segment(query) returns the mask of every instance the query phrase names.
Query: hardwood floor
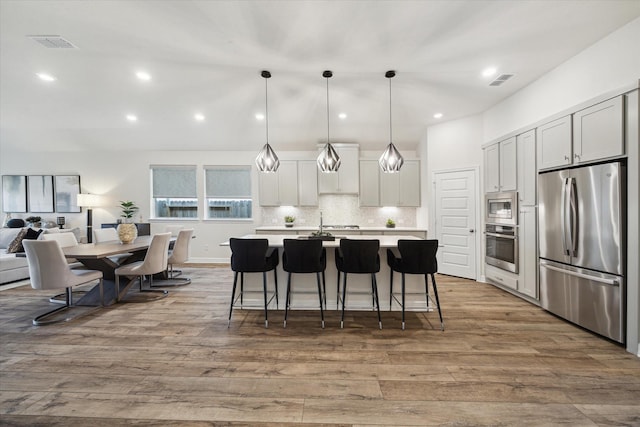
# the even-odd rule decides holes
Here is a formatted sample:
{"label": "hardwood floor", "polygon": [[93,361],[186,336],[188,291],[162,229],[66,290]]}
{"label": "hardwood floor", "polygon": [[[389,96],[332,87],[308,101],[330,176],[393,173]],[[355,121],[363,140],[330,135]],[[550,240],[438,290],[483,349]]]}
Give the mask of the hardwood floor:
{"label": "hardwood floor", "polygon": [[31,319],[51,306],[46,299],[52,292],[40,292],[25,286],[0,291],[0,424],[4,426],[102,426],[131,425],[194,426],[216,425],[235,426],[329,425],[333,426],[470,425],[640,425],[640,360],[616,345],[563,321],[534,306],[489,285],[443,276],[437,276],[446,329],[440,332],[437,312],[407,314],[407,330],[401,331],[399,312],[383,312],[384,330],[378,330],[375,312],[349,312],[343,331],[339,327],[339,312],[326,312],[326,329],[320,329],[319,313],[312,311],[291,311],[286,329],[282,328],[283,310],[270,312],[270,328],[265,330],[262,310],[235,310],[230,329],[226,326],[233,273],[226,266],[210,268],[182,268],[194,280],[190,286],[170,289],[168,298],[148,303],[114,305],[70,322],[40,327],[31,326]]}

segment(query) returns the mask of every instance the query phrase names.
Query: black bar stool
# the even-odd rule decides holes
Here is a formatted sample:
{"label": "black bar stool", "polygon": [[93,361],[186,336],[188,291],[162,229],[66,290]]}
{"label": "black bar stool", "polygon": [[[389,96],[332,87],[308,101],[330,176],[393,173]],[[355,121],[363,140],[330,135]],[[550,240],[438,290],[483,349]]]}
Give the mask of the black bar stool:
{"label": "black bar stool", "polygon": [[[442,330],[444,330],[444,324],[441,311],[435,278],[434,274],[437,272],[437,260],[436,255],[438,247],[438,240],[398,240],[398,248],[399,254],[391,249],[387,249],[387,261],[390,268],[390,309],[393,299],[402,307],[402,329],[405,330],[405,274],[423,274],[425,281],[425,292],[427,309],[430,308],[429,304],[430,300],[433,302],[429,294],[428,283],[428,276],[430,276],[435,300],[435,304],[438,310]],[[393,291],[393,271],[402,273],[402,278],[401,301],[399,301],[396,295]]]}
{"label": "black bar stool", "polygon": [[[348,273],[361,274],[371,274],[371,280],[373,305],[377,310],[379,324],[379,328],[382,329],[382,324],[380,312],[376,277],[375,273],[379,272],[380,268],[380,261],[379,252],[380,242],[376,239],[346,239],[344,238],[340,240],[340,248],[336,249],[335,258],[336,265],[338,272],[338,302],[342,301],[342,307],[341,328],[343,327]],[[344,273],[342,295],[339,291],[340,273]]]}
{"label": "black bar stool", "polygon": [[[308,240],[284,239],[283,266],[284,271],[288,272],[284,323],[284,327],[286,327],[291,298],[291,281],[292,273],[316,273],[317,289],[319,300],[322,328],[325,326],[323,308],[323,298],[326,298],[325,276],[326,262],[326,251],[323,247],[321,240]],[[322,286],[320,278],[322,275]],[[326,299],[324,303],[326,306]]]}
{"label": "black bar stool", "polygon": [[[231,258],[231,268],[234,273],[234,280],[231,300],[228,327],[230,324],[233,308],[237,300],[235,296],[238,274],[240,272],[241,286],[239,297],[242,305],[244,290],[244,273],[251,273],[262,272],[263,276],[263,286],[265,321],[265,327],[268,327],[268,321],[267,306],[275,296],[277,306],[278,302],[278,289],[276,268],[279,262],[278,251],[274,248],[269,248],[268,239],[246,239],[230,238],[230,245],[232,253]],[[274,270],[275,291],[268,300],[267,293],[267,277],[266,272]]]}

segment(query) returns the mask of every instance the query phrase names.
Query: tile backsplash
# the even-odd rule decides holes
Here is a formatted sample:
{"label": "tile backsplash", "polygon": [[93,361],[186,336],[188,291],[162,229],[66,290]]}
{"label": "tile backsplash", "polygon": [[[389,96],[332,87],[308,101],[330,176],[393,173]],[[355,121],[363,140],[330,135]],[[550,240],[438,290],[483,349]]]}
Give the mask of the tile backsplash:
{"label": "tile backsplash", "polygon": [[284,225],[284,216],[289,215],[296,217],[296,226],[307,226],[314,227],[319,225],[321,211],[324,225],[358,225],[362,227],[384,227],[388,218],[394,219],[398,227],[416,227],[416,208],[401,207],[359,207],[358,195],[319,195],[319,207],[295,207],[291,206],[275,207],[261,207],[264,226]]}

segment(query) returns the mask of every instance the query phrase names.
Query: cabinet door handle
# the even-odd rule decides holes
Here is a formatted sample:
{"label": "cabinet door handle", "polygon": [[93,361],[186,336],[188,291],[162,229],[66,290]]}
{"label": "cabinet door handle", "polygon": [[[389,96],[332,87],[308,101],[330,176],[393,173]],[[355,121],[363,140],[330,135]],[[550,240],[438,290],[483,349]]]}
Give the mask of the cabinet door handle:
{"label": "cabinet door handle", "polygon": [[574,158],[579,160],[580,159],[580,155],[576,154],[574,154]]}
{"label": "cabinet door handle", "polygon": [[568,161],[570,160],[569,156],[565,155],[564,158],[567,162]]}

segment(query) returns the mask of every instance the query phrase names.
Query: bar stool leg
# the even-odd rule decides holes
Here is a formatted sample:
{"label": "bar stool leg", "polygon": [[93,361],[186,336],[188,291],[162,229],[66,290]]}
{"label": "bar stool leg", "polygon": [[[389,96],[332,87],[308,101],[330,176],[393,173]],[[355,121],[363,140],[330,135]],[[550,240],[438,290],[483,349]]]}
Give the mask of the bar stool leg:
{"label": "bar stool leg", "polygon": [[436,283],[435,279],[434,274],[431,274],[431,279],[437,306],[440,320],[441,324],[441,330],[444,331],[444,324],[440,306],[439,300]]}
{"label": "bar stool leg", "polygon": [[240,296],[240,303],[241,307],[243,306],[243,302],[244,284],[244,272],[241,272],[240,275],[241,279]]}
{"label": "bar stool leg", "polygon": [[390,268],[390,292],[389,307],[389,311],[393,310],[392,309],[393,291],[393,270],[394,269]]}
{"label": "bar stool leg", "polygon": [[343,328],[344,320],[345,303],[346,297],[346,288],[347,278],[347,274],[345,271],[344,275],[343,282],[342,305],[341,324],[341,328]]}
{"label": "bar stool leg", "polygon": [[234,272],[234,279],[232,291],[231,299],[229,316],[228,323],[228,328],[230,327],[230,323],[232,315],[233,306],[235,295],[236,288],[238,275],[238,272]]}
{"label": "bar stool leg", "polygon": [[401,294],[402,300],[402,330],[405,330],[405,273],[402,273],[402,290],[401,288],[402,296]]}
{"label": "bar stool leg", "polygon": [[339,270],[338,269],[337,278],[337,292],[336,305],[336,309],[340,308],[339,307],[341,294],[340,293],[340,279],[341,275]]}
{"label": "bar stool leg", "polygon": [[372,282],[374,289],[375,304],[377,309],[378,318],[379,324],[379,329],[383,330],[382,329],[382,324],[380,310],[378,293],[377,284],[375,273],[372,273]]}
{"label": "bar stool leg", "polygon": [[318,290],[319,302],[320,306],[321,320],[322,327],[324,330],[325,325],[323,309],[323,297],[321,288],[320,277],[320,273],[316,271],[316,275]]}
{"label": "bar stool leg", "polygon": [[425,281],[425,291],[426,297],[427,311],[429,311],[430,305],[429,293],[428,286],[428,275],[430,274],[426,274],[424,275]]}
{"label": "bar stool leg", "polygon": [[267,298],[267,276],[266,272],[263,272],[263,285],[264,301],[265,321],[265,328],[268,328],[268,319]]}
{"label": "bar stool leg", "polygon": [[286,295],[285,300],[285,309],[284,326],[282,327],[286,328],[287,323],[288,311],[290,303],[290,296],[291,276],[291,272],[288,272],[287,285]]}
{"label": "bar stool leg", "polygon": [[278,289],[277,274],[277,270],[278,269],[274,268],[274,276],[275,290],[276,308],[280,307],[279,306],[278,297]]}
{"label": "bar stool leg", "polygon": [[322,283],[323,291],[324,307],[326,310],[327,305],[326,298],[326,284],[325,273],[323,269],[322,274]]}

